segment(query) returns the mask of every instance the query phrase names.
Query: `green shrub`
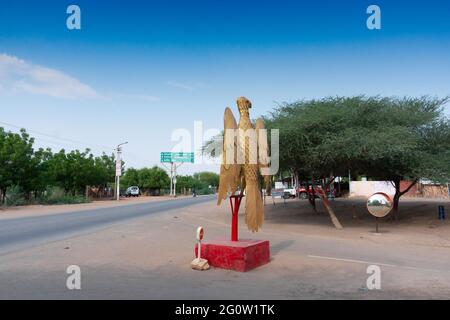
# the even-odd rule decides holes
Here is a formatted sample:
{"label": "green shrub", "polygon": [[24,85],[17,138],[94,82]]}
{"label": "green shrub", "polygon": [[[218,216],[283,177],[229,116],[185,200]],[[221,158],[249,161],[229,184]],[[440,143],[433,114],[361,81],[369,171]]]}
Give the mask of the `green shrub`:
{"label": "green shrub", "polygon": [[215,188],[212,188],[206,187],[204,188],[198,189],[197,192],[198,195],[205,195],[214,194],[215,192]]}
{"label": "green shrub", "polygon": [[74,204],[90,202],[83,196],[74,196],[65,194],[64,190],[60,188],[56,187],[48,187],[46,191],[45,190],[44,195],[39,198],[39,203],[42,204]]}
{"label": "green shrub", "polygon": [[25,198],[25,196],[21,187],[17,185],[15,185],[8,188],[6,194],[6,200],[5,202],[6,206],[18,206],[27,204],[27,202]]}

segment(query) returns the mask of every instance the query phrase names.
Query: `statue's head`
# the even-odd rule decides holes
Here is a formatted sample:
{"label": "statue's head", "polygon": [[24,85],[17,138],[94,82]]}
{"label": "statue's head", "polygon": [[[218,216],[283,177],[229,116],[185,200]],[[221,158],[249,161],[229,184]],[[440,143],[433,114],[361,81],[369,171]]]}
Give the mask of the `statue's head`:
{"label": "statue's head", "polygon": [[237,99],[237,103],[238,109],[241,114],[244,113],[248,113],[248,108],[249,110],[252,106],[251,101],[244,97],[240,97]]}

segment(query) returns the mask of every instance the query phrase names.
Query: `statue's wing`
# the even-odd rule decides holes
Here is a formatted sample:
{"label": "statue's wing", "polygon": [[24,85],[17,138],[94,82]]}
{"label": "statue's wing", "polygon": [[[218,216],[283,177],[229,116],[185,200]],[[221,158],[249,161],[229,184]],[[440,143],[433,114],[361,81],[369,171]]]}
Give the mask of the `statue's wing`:
{"label": "statue's wing", "polygon": [[270,193],[270,182],[271,176],[262,174],[265,167],[266,171],[269,166],[269,153],[268,142],[267,131],[265,130],[264,121],[260,118],[258,118],[255,125],[257,137],[258,137],[258,162],[260,171],[264,178],[266,190]]}
{"label": "statue's wing", "polygon": [[223,143],[222,162],[220,172],[220,178],[218,194],[218,206],[224,198],[225,200],[229,193],[234,194],[237,190],[239,184],[241,165],[237,163],[237,137],[236,135],[238,126],[236,121],[230,108],[226,107],[224,114],[224,134]]}
{"label": "statue's wing", "polygon": [[258,143],[258,160],[259,168],[269,167],[269,159],[268,152],[269,152],[268,148],[267,133],[264,129],[265,129],[263,120],[259,117],[256,121],[256,126],[255,124]]}

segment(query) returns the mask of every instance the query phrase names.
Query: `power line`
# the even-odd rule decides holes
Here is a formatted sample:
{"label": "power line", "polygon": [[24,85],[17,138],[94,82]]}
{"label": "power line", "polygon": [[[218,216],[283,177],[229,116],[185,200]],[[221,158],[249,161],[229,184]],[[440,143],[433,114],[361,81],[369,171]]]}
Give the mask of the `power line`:
{"label": "power line", "polygon": [[[66,146],[79,147],[83,146],[84,147],[94,147],[98,148],[111,150],[115,150],[115,147],[102,145],[98,145],[75,140],[66,138],[63,138],[46,133],[31,129],[26,129],[27,131],[36,135],[54,139],[61,141],[62,142],[53,141],[45,139],[41,137],[35,137],[39,142],[43,142],[64,148]],[[139,162],[145,163],[149,160],[143,158],[136,154],[131,152],[127,152],[127,157],[136,160]],[[25,128],[21,126],[1,121],[0,120],[0,124],[19,129]],[[109,155],[109,151],[101,150],[105,152]]]}
{"label": "power line", "polygon": [[36,139],[34,140],[40,144],[44,144],[43,143],[52,145],[52,146],[64,149],[69,148],[74,148],[81,149],[83,148],[94,149],[84,144],[77,144],[68,142],[64,142],[54,141],[48,140],[37,136],[32,138]]}
{"label": "power line", "polygon": [[[86,147],[93,147],[100,148],[113,149],[115,148],[111,146],[99,145],[71,139],[58,137],[59,136],[52,135],[35,130],[29,129],[25,129],[29,132],[39,135],[51,138],[65,142],[69,142],[72,145],[77,144],[74,146],[78,146],[82,145]],[[0,120],[0,124],[19,129],[25,128],[22,126],[20,126],[13,124],[1,121]],[[44,141],[46,141],[41,138],[39,138],[40,140]]]}

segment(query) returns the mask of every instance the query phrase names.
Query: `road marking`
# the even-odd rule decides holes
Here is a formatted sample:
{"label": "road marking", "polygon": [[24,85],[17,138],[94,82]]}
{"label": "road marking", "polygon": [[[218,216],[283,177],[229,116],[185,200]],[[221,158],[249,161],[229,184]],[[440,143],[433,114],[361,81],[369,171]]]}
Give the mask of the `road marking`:
{"label": "road marking", "polygon": [[331,260],[340,261],[356,263],[363,264],[375,265],[391,267],[399,267],[399,266],[391,264],[387,264],[383,263],[366,261],[361,260],[357,260],[341,258],[329,257],[324,256],[308,255],[308,257],[313,258]]}
{"label": "road marking", "polygon": [[323,259],[330,260],[347,262],[363,264],[372,265],[384,266],[389,267],[400,268],[412,270],[422,270],[436,272],[442,272],[442,270],[429,268],[415,267],[409,266],[405,266],[390,264],[360,260],[341,258],[322,256],[312,255],[308,255],[309,258]]}

